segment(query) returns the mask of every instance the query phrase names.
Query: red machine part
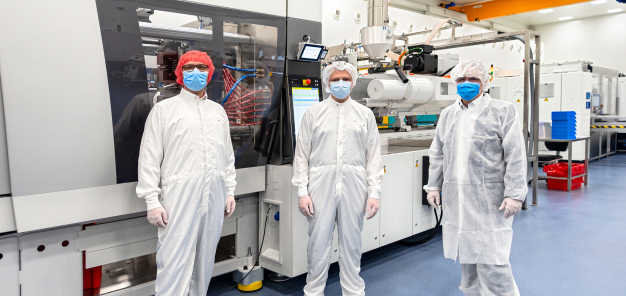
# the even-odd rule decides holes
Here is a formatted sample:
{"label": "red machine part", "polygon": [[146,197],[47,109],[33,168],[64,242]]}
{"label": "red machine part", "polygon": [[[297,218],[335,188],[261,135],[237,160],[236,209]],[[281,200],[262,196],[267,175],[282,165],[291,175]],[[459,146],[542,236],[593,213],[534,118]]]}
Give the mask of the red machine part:
{"label": "red machine part", "polygon": [[[229,119],[230,125],[247,126],[260,125],[262,122],[263,114],[269,106],[269,97],[272,93],[272,88],[267,89],[251,90],[244,87],[240,83],[232,93],[223,106]],[[223,71],[225,93],[231,90],[236,82],[236,80],[232,75],[228,69],[224,68]]]}

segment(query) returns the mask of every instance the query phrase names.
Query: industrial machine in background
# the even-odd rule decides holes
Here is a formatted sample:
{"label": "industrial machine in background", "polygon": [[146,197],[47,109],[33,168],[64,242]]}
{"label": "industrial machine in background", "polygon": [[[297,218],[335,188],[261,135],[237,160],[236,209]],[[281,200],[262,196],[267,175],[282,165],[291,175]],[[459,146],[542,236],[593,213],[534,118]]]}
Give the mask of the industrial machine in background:
{"label": "industrial machine in background", "polygon": [[[174,72],[180,56],[191,50],[205,51],[212,59],[216,70],[207,88],[210,99],[223,106],[228,115],[237,171],[236,212],[225,220],[216,256],[214,276],[234,271],[235,278],[245,272],[244,267],[253,265],[259,248],[259,192],[265,190],[265,168],[278,135],[273,116],[278,113],[282,93],[289,41],[297,47],[304,33],[295,39],[287,35],[287,24],[321,32],[321,23],[286,17],[285,13],[276,15],[190,2],[148,1],[64,0],[53,5],[47,1],[1,6],[0,18],[15,25],[4,27],[0,35],[0,77],[2,86],[0,116],[0,287],[2,296],[34,295],[153,295],[156,266],[157,228],[149,224],[145,217],[145,202],[136,195],[138,153],[146,117],[154,105],[180,93]],[[69,86],[56,79],[40,80],[36,91],[23,77],[30,71],[19,65],[37,63],[40,75],[71,81]],[[46,25],[21,26],[19,18],[36,17]],[[275,1],[276,5],[286,7],[288,1]],[[42,43],[48,48],[43,54],[39,49]],[[243,284],[259,278],[251,275]],[[20,43],[21,49],[6,45]],[[25,101],[24,93],[32,97]]]}
{"label": "industrial machine in background", "polygon": [[[626,90],[623,83],[619,83],[621,74],[616,70],[595,66],[592,62],[584,61],[568,62],[542,65],[541,78],[542,82],[539,86],[539,122],[551,123],[551,113],[557,111],[575,111],[577,115],[577,137],[584,137],[590,136],[589,158],[594,159],[615,153],[618,136],[624,124],[626,113],[626,99]],[[506,100],[513,103],[521,117],[524,107],[522,98],[523,94],[523,78],[519,75],[519,71],[496,72],[495,78],[490,85],[490,93],[493,98]],[[584,142],[573,143],[573,159],[580,161],[584,160]],[[544,144],[540,144],[540,153],[547,154],[551,153]]]}
{"label": "industrial machine in background", "polygon": [[[190,49],[207,52],[217,68],[207,89],[210,99],[223,105],[228,116],[237,169],[236,212],[224,221],[213,276],[233,272],[233,279],[245,286],[264,277],[262,267],[277,273],[276,277],[291,277],[306,273],[307,220],[297,209],[298,196],[291,183],[293,155],[300,121],[307,108],[327,98],[320,77],[324,62],[345,59],[363,70],[350,96],[356,101],[371,108],[378,119],[385,173],[382,185],[381,207],[377,216],[363,223],[363,253],[432,229],[436,224],[435,214],[426,202],[422,184],[428,180],[428,148],[433,140],[438,113],[458,99],[452,81],[444,77],[459,59],[457,54],[437,54],[437,50],[503,41],[522,36],[527,43],[525,66],[540,62],[529,58],[530,38],[535,38],[539,51],[539,36],[533,32],[493,33],[455,37],[454,29],[462,25],[448,19],[436,24],[424,44],[408,44],[408,36],[422,32],[394,36],[388,26],[387,0],[368,0],[368,25],[361,30],[363,54],[318,44],[322,30],[321,17],[308,19],[310,7],[296,5],[290,0],[271,0],[271,4],[252,1],[230,7],[189,2],[114,0],[63,0],[63,11],[56,2],[20,3],[0,9],[0,19],[15,20],[0,32],[0,112],[0,124],[6,123],[6,136],[0,133],[0,290],[5,295],[153,295],[154,289],[157,229],[145,220],[145,202],[136,197],[137,159],[145,118],[154,105],[179,93],[174,73],[179,57]],[[524,112],[530,162],[536,150],[536,115]],[[41,76],[72,79],[71,88],[55,79],[41,80],[35,90],[27,79],[31,69],[23,64],[37,64]],[[525,70],[522,101],[530,101],[530,79],[539,83],[539,75],[533,77]],[[432,41],[437,31],[453,29],[453,39]],[[336,233],[331,254],[333,263],[338,259]],[[165,14],[169,20],[186,20],[179,25],[160,21]],[[36,17],[40,22],[25,25],[19,20]],[[40,50],[42,43],[48,48],[43,56]],[[398,47],[395,40],[404,40],[404,45]]]}

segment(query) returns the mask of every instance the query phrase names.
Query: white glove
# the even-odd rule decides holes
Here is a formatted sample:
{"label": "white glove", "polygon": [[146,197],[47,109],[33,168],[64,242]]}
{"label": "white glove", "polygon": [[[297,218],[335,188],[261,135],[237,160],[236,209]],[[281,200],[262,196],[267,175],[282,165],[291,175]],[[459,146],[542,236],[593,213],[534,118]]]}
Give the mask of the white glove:
{"label": "white glove", "polygon": [[504,215],[505,218],[507,219],[514,215],[520,211],[522,206],[522,202],[521,201],[506,197],[503,201],[499,209],[500,210],[505,210]]}
{"label": "white glove", "polygon": [[233,195],[228,195],[227,198],[224,214],[227,219],[229,217],[235,212],[236,202]]}
{"label": "white glove", "polygon": [[367,204],[367,218],[368,220],[372,218],[377,214],[379,207],[379,200],[375,198],[369,198]]}
{"label": "white glove", "polygon": [[147,216],[147,218],[150,224],[160,227],[166,227],[166,226],[168,222],[168,216],[165,209],[162,206],[148,211]]}
{"label": "white glove", "polygon": [[311,199],[309,195],[304,195],[299,198],[299,200],[298,204],[300,212],[304,215],[312,218],[314,213],[312,200]]}
{"label": "white glove", "polygon": [[438,190],[430,190],[427,195],[427,199],[429,203],[432,207],[437,208],[440,204],[440,195]]}

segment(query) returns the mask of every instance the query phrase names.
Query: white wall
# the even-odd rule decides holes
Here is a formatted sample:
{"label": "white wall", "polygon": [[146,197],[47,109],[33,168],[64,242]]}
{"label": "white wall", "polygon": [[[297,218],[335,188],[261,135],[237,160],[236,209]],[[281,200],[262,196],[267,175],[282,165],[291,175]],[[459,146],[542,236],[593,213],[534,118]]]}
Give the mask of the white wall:
{"label": "white wall", "polygon": [[550,63],[583,60],[591,61],[595,65],[608,68],[616,69],[622,72],[626,72],[626,55],[624,50],[626,47],[626,38],[624,34],[626,30],[626,13],[608,15],[572,21],[537,26],[535,29],[541,33],[543,47],[543,63]]}
{"label": "white wall", "polygon": [[[341,45],[345,40],[347,44],[360,41],[360,29],[367,26],[367,1],[359,0],[344,0],[340,1],[328,0],[322,0],[322,18],[323,34],[322,43],[327,46]],[[523,43],[516,41],[507,41],[503,50],[501,46],[503,42],[497,43],[495,49],[490,45],[482,45],[444,51],[437,51],[437,53],[458,53],[461,60],[472,59],[480,59],[488,68],[491,64],[504,70],[523,69]],[[413,25],[413,31],[420,31],[425,28],[431,29],[441,19],[401,9],[389,7],[389,17],[397,22],[396,34],[408,33],[407,26],[410,21]],[[491,31],[469,25],[457,28],[456,36],[462,36],[483,33]],[[413,43],[425,41],[427,36],[411,36],[408,42]],[[358,11],[364,16],[360,24],[356,24],[354,20],[354,14]],[[451,30],[442,31],[441,37],[434,40],[451,38]],[[335,20],[332,14],[335,9],[340,9],[342,18]],[[515,46],[513,51],[509,50],[511,45]],[[522,52],[517,51],[521,46]]]}

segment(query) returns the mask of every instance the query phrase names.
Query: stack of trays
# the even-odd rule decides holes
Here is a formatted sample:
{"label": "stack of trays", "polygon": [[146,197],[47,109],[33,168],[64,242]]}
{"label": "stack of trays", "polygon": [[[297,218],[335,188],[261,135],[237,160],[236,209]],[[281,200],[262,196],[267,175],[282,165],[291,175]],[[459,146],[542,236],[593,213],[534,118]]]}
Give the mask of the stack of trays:
{"label": "stack of trays", "polygon": [[562,112],[552,112],[552,139],[576,139],[576,111],[564,111]]}

